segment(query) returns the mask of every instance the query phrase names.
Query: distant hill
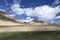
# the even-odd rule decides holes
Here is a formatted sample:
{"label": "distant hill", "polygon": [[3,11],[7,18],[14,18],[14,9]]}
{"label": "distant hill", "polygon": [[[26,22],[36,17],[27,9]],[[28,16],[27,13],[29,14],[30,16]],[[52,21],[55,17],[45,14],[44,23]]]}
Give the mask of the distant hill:
{"label": "distant hill", "polygon": [[7,14],[5,12],[1,12],[0,10],[0,25],[20,25],[21,23]]}

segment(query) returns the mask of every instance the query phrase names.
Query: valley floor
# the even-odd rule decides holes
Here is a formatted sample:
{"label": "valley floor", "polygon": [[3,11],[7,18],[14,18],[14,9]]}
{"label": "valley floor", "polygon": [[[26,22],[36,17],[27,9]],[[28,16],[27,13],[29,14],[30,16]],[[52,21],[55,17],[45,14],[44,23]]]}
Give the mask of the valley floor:
{"label": "valley floor", "polygon": [[59,31],[60,29],[60,27],[58,26],[52,26],[54,25],[50,26],[46,25],[45,26],[41,25],[42,26],[36,25],[14,25],[16,26],[12,25],[14,26],[7,26],[3,27],[5,26],[0,26],[0,32],[16,32],[17,31],[21,32],[24,31],[22,32],[31,31]]}

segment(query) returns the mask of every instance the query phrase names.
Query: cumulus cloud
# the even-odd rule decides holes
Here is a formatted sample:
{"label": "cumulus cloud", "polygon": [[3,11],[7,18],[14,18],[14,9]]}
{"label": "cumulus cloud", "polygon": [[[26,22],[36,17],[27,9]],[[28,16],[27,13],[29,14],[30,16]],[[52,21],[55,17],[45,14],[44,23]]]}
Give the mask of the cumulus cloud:
{"label": "cumulus cloud", "polygon": [[29,8],[25,9],[25,12],[27,16],[36,16],[40,19],[37,19],[43,21],[48,21],[54,19],[54,18],[59,11],[60,13],[60,9],[59,6],[55,7],[54,8],[47,5],[43,5],[45,6],[41,6],[34,8],[36,9]]}
{"label": "cumulus cloud", "polygon": [[[38,20],[43,21],[48,21],[54,19],[57,13],[60,12],[60,7],[59,6],[53,7],[51,7],[47,5],[36,7],[34,9],[32,8],[20,8],[20,5],[16,3],[14,4],[13,4],[11,8],[13,12],[19,15],[24,14],[26,14],[28,16],[37,16],[38,18]],[[57,0],[56,3],[57,5]],[[26,21],[27,21],[27,20],[26,19]]]}
{"label": "cumulus cloud", "polygon": [[34,8],[25,8],[24,10],[26,15],[29,16],[31,16],[32,15],[34,10],[32,9]]}
{"label": "cumulus cloud", "polygon": [[49,6],[45,5],[46,6],[36,7],[34,13],[35,11],[35,14],[39,17],[39,21],[40,20],[46,21],[51,20],[55,17],[58,12],[60,12],[60,10],[59,6],[58,6],[54,8],[53,8]]}
{"label": "cumulus cloud", "polygon": [[16,3],[17,4],[13,4],[11,8],[13,12],[19,15],[23,14],[24,13],[24,9],[20,8],[20,5]]}
{"label": "cumulus cloud", "polygon": [[0,9],[0,11],[6,12],[5,11],[4,9]]}

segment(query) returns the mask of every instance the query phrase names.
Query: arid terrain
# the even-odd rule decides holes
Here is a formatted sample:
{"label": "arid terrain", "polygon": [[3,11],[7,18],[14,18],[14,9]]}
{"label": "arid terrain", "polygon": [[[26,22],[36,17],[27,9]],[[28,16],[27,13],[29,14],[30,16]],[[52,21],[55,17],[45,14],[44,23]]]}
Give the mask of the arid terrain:
{"label": "arid terrain", "polygon": [[60,25],[53,25],[46,23],[36,22],[32,21],[28,23],[23,23],[25,22],[18,21],[14,18],[13,18],[4,12],[0,12],[0,32],[8,32],[21,31],[53,31],[60,30],[60,26],[59,28]]}
{"label": "arid terrain", "polygon": [[0,40],[60,40],[60,25],[52,24],[44,23],[40,22],[36,22],[32,21],[28,23],[22,22],[23,21],[18,21],[14,18],[13,18],[7,14],[3,12],[0,12]]}

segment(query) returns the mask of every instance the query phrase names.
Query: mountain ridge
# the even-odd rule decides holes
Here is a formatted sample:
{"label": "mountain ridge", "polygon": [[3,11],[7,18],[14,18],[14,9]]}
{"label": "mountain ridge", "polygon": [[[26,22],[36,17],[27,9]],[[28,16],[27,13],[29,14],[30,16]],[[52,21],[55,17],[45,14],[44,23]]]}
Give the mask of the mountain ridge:
{"label": "mountain ridge", "polygon": [[4,12],[0,11],[0,25],[21,25],[21,22],[16,20],[16,19],[10,16]]}

